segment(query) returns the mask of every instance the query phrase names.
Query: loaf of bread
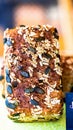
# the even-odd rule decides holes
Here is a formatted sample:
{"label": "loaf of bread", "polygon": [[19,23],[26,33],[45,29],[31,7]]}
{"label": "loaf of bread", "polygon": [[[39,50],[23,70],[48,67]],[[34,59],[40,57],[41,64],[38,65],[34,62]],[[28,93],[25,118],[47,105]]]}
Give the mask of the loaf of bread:
{"label": "loaf of bread", "polygon": [[65,97],[66,92],[73,92],[73,56],[66,56],[62,55],[61,58],[61,62],[63,70],[62,71],[62,83],[64,95]]}
{"label": "loaf of bread", "polygon": [[5,69],[5,98],[6,96],[5,103],[8,110],[8,117],[18,122],[23,122],[42,121],[46,121],[50,120],[59,119],[62,113],[63,101],[62,87],[61,82],[62,72],[60,64],[59,45],[58,41],[59,37],[58,34],[57,29],[48,25],[28,26],[20,25],[22,26],[17,27],[13,29],[7,29],[4,33],[4,49]]}

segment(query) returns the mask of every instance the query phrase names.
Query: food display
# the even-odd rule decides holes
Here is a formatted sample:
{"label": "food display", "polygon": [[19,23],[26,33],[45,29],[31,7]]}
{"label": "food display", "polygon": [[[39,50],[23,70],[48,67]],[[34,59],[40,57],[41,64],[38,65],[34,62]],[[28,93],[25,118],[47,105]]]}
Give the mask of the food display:
{"label": "food display", "polygon": [[63,103],[63,97],[61,81],[62,76],[62,72],[60,59],[59,50],[59,44],[58,40],[59,38],[58,34],[57,29],[48,25],[28,26],[22,25],[13,29],[7,29],[4,33],[4,52],[5,72],[5,103],[8,110],[8,117],[18,122],[24,122],[43,121],[47,121],[57,119],[59,119],[62,113]]}

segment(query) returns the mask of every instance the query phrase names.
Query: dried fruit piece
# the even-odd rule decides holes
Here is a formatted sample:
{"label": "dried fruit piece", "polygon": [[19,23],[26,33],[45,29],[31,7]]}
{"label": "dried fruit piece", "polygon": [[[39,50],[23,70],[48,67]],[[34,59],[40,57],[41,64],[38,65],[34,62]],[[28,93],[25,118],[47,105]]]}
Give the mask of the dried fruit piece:
{"label": "dried fruit piece", "polygon": [[15,87],[17,87],[18,83],[19,82],[15,81],[13,83],[12,81],[12,86]]}

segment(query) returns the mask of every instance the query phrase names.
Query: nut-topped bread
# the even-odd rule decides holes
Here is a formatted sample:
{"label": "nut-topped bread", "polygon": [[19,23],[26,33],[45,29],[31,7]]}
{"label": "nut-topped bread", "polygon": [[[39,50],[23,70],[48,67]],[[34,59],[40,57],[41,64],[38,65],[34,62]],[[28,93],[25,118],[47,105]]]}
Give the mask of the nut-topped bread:
{"label": "nut-topped bread", "polygon": [[5,75],[6,83],[5,81],[6,91],[6,98],[5,103],[8,109],[9,114],[8,116],[16,121],[22,122],[43,121],[47,121],[53,119],[58,119],[62,113],[63,99],[62,88],[61,81],[62,71],[60,65],[59,45],[58,41],[59,37],[58,34],[57,29],[48,25],[43,25],[33,26],[29,27],[29,26],[22,25],[13,29],[7,29],[4,33],[4,49],[5,69]]}

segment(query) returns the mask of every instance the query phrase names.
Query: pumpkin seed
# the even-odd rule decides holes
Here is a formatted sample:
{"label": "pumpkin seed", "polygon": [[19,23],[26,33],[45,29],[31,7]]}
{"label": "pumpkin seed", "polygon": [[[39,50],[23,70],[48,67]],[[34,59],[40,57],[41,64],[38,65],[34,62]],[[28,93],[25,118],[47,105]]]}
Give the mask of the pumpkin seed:
{"label": "pumpkin seed", "polygon": [[30,101],[32,105],[36,105],[35,106],[39,105],[39,102],[34,99],[31,99]]}
{"label": "pumpkin seed", "polygon": [[4,79],[4,76],[0,75],[0,81]]}
{"label": "pumpkin seed", "polygon": [[7,107],[11,109],[15,109],[17,106],[17,104],[15,100],[13,103],[11,102],[6,98],[5,103]]}
{"label": "pumpkin seed", "polygon": [[8,85],[7,88],[7,92],[10,94],[12,94],[13,90],[12,92],[12,86]]}
{"label": "pumpkin seed", "polygon": [[24,91],[27,93],[32,93],[34,90],[34,88],[26,88]]}
{"label": "pumpkin seed", "polygon": [[48,59],[51,59],[53,57],[51,55],[47,53],[43,53],[42,56]]}
{"label": "pumpkin seed", "polygon": [[37,86],[34,88],[34,90],[35,92],[40,94],[44,94],[45,93],[43,89]]}
{"label": "pumpkin seed", "polygon": [[25,71],[21,71],[20,73],[23,77],[28,78],[30,77],[29,73]]}
{"label": "pumpkin seed", "polygon": [[52,69],[48,66],[45,70],[45,74],[47,75],[51,70]]}
{"label": "pumpkin seed", "polygon": [[30,46],[28,49],[30,51],[34,53],[36,53],[36,49]]}
{"label": "pumpkin seed", "polygon": [[11,80],[9,75],[6,75],[6,81],[9,83],[11,83]]}
{"label": "pumpkin seed", "polygon": [[6,45],[11,46],[12,44],[12,42],[10,38],[4,38],[4,44],[8,44]]}

